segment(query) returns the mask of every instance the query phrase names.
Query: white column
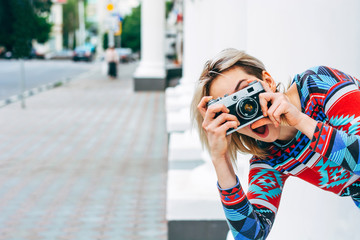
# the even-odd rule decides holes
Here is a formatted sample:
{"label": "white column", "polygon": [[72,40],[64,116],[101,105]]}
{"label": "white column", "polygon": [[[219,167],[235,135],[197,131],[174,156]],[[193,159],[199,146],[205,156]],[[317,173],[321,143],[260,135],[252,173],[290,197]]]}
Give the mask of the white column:
{"label": "white column", "polygon": [[135,87],[135,91],[148,90],[164,90],[166,81],[164,42],[165,34],[165,0],[143,0],[141,8],[141,61],[134,75]]}
{"label": "white column", "polygon": [[98,56],[102,56],[104,52],[103,45],[103,37],[106,31],[106,16],[107,12],[106,7],[106,0],[101,0],[97,1],[97,10],[98,32],[97,48],[97,52]]}
{"label": "white column", "polygon": [[204,1],[184,0],[184,49],[183,74],[182,83],[194,83],[199,77],[206,60],[213,57],[217,53],[226,48],[232,47],[240,49],[245,49],[246,45],[246,0],[229,0],[225,1],[211,0]]}
{"label": "white column", "polygon": [[85,1],[81,0],[78,2],[78,6],[79,22],[79,41],[78,45],[82,46],[85,42],[86,35],[85,30],[85,23],[84,2]]}
{"label": "white column", "polygon": [[58,3],[54,3],[52,6],[53,21],[53,25],[54,24],[52,29],[53,33],[52,33],[54,37],[55,41],[55,50],[57,51],[61,51],[63,46],[63,38],[62,31],[63,17],[62,4]]}

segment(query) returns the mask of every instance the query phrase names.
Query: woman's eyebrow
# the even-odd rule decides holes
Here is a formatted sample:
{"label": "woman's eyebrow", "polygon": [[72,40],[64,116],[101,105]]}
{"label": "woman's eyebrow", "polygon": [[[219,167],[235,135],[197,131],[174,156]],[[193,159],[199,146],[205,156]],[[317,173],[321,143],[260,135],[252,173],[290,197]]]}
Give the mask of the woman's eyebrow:
{"label": "woman's eyebrow", "polygon": [[235,88],[234,87],[234,92],[238,91],[240,86],[242,82],[248,80],[246,79],[243,79],[239,80],[239,81]]}

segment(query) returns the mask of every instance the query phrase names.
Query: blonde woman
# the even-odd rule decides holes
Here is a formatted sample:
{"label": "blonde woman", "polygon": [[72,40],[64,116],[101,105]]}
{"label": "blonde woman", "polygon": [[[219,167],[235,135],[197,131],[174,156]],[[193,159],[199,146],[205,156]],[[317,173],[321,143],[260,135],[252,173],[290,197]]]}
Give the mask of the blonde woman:
{"label": "blonde woman", "polygon": [[[276,83],[261,61],[241,51],[234,49],[226,49],[206,63],[196,88],[191,107],[192,118],[199,130],[201,141],[209,150],[217,176],[220,196],[229,225],[235,239],[266,239],[274,222],[279,205],[283,187],[288,176],[296,176],[324,190],[332,192],[340,196],[351,196],[357,206],[360,207],[360,107],[360,99],[359,80],[333,68],[322,66],[315,67],[295,76],[289,88],[283,93],[278,91]],[[255,80],[261,83],[266,92],[259,94],[259,104],[264,117],[228,135],[226,134],[229,129],[237,129],[240,125],[239,119],[234,115],[229,113],[229,109],[222,103],[207,104],[210,100],[232,94],[247,87]],[[247,194],[242,190],[240,181],[235,174],[232,163],[236,161],[236,151],[254,154],[250,161],[249,188]]]}

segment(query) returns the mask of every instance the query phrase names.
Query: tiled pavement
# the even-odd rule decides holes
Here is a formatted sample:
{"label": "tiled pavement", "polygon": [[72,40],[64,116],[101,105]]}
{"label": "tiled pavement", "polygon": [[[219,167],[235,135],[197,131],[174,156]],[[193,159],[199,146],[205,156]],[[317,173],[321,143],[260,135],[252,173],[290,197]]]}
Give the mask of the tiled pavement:
{"label": "tiled pavement", "polygon": [[100,74],[100,66],[63,86],[31,97],[26,100],[26,109],[20,109],[20,103],[16,103],[0,108],[0,240],[112,240],[132,239],[167,240],[167,228],[165,216],[167,161],[167,136],[165,126],[164,92],[133,93],[131,75],[136,65],[121,66],[121,80],[110,80]]}

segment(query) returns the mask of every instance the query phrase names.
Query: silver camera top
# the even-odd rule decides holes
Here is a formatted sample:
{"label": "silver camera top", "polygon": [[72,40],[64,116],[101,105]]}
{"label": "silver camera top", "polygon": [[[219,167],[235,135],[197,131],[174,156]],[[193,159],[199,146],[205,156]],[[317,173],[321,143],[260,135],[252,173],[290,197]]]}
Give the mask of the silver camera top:
{"label": "silver camera top", "polygon": [[249,84],[246,88],[245,88],[238,91],[230,95],[226,94],[225,93],[224,97],[220,97],[216,99],[213,99],[208,102],[208,106],[218,102],[225,105],[225,106],[229,106],[239,101],[239,99],[246,97],[251,96],[259,92],[264,91],[264,89],[262,85],[259,81],[254,81],[250,83]]}

